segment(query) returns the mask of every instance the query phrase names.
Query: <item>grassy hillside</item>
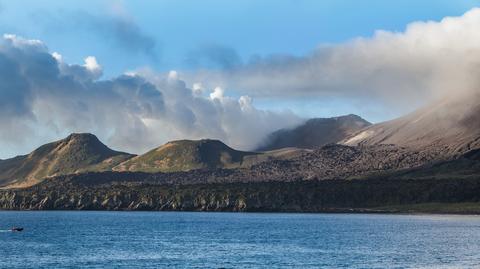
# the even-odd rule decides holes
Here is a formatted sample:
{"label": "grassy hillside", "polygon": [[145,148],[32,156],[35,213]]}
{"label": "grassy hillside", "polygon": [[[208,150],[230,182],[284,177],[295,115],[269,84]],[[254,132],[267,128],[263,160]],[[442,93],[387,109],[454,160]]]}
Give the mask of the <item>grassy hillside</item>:
{"label": "grassy hillside", "polygon": [[256,153],[239,151],[233,149],[218,140],[211,140],[207,139],[198,141],[184,140],[173,141],[139,156],[133,158],[113,168],[113,170],[118,171],[164,172],[185,171],[200,169],[231,168],[240,167],[243,163],[244,157],[249,156],[256,155]]}
{"label": "grassy hillside", "polygon": [[249,167],[256,164],[273,160],[279,160],[292,158],[308,151],[291,148],[262,153],[246,152],[235,150],[217,140],[201,140],[197,141],[185,140],[173,141],[139,156],[112,150],[103,144],[93,134],[72,134],[65,139],[43,145],[29,154],[5,160],[0,160],[0,187],[16,188],[21,187],[28,187],[36,184],[47,178],[55,176],[90,172],[115,171],[150,172],[175,172],[205,169]]}
{"label": "grassy hillside", "polygon": [[13,184],[16,186],[30,186],[37,183],[46,177],[91,171],[104,171],[109,170],[114,166],[134,156],[133,155],[112,150],[100,142],[97,137],[91,134],[73,134],[64,139],[44,145],[35,150],[30,154],[0,161],[0,186],[4,186]]}

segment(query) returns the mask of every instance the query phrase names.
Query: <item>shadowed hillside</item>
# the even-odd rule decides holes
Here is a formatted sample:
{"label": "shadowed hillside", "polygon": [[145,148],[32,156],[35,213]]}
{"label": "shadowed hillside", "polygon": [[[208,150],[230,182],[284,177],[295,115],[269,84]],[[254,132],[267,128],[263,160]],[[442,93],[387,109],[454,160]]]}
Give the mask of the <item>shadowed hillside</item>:
{"label": "shadowed hillside", "polygon": [[30,186],[37,183],[44,178],[53,176],[91,171],[102,171],[109,170],[114,166],[123,161],[134,156],[129,154],[112,150],[99,141],[97,137],[91,134],[72,134],[64,139],[44,145],[35,150],[30,154],[0,161],[0,186],[5,186],[11,184],[18,186]]}
{"label": "shadowed hillside", "polygon": [[349,114],[351,115],[329,118],[314,118],[295,128],[291,129],[281,129],[269,135],[262,146],[258,150],[262,151],[269,150],[273,150],[287,147],[310,148],[316,148],[331,143],[335,143],[343,139],[361,129],[372,124],[357,115]]}

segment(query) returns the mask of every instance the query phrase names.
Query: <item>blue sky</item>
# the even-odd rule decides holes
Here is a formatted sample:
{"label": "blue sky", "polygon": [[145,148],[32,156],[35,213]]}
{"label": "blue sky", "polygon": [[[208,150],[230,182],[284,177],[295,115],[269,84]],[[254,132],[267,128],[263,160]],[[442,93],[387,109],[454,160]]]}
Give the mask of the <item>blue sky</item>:
{"label": "blue sky", "polygon": [[[221,139],[242,149],[251,149],[254,145],[248,141],[261,138],[274,129],[298,123],[298,118],[325,117],[354,113],[374,122],[388,120],[406,113],[427,102],[434,91],[444,93],[446,85],[456,87],[462,75],[472,70],[458,68],[458,77],[451,77],[451,59],[460,59],[456,66],[463,65],[462,57],[476,48],[476,26],[480,10],[468,11],[480,4],[478,0],[426,0],[422,1],[340,0],[306,1],[298,0],[228,1],[220,0],[188,1],[184,0],[170,1],[114,1],[0,0],[0,33],[14,34],[19,38],[5,37],[0,46],[0,51],[9,57],[13,46],[27,53],[32,45],[19,37],[41,40],[48,47],[48,51],[62,54],[61,71],[49,66],[57,76],[48,82],[60,87],[65,76],[78,72],[70,83],[86,90],[72,93],[68,87],[59,95],[48,89],[12,89],[0,86],[0,92],[13,100],[0,100],[0,109],[9,112],[20,103],[26,107],[16,118],[5,113],[3,123],[13,132],[0,131],[0,146],[7,149],[0,153],[0,158],[28,152],[39,144],[61,138],[70,132],[92,132],[108,143],[120,149],[137,153],[172,139],[209,137]],[[104,106],[114,113],[132,119],[131,125],[119,126],[112,114],[98,120],[98,103],[91,85],[101,88],[118,98],[117,89],[104,86],[128,83],[117,77],[128,71],[135,71],[157,87],[158,92],[137,96],[120,92],[129,98],[117,102],[139,102],[121,111],[113,102]],[[95,56],[104,74],[99,78],[92,67],[81,66],[86,56]],[[148,105],[150,95],[155,95],[161,108],[157,114],[152,114]],[[145,144],[139,149],[127,139],[140,133],[144,138]],[[190,90],[197,81],[203,85],[202,99],[198,99]],[[14,128],[36,132],[23,140],[14,135]],[[180,80],[175,76],[174,83],[166,76],[170,70],[177,70]],[[15,63],[30,69],[31,59]],[[70,103],[86,109],[74,111]],[[257,133],[248,134],[249,128],[261,130]],[[448,48],[452,54],[444,57],[444,48]],[[226,119],[243,124],[236,126],[228,123]],[[76,117],[83,117],[84,122],[76,123]],[[407,44],[416,44],[413,53]],[[34,77],[35,84],[45,82]],[[444,17],[456,17],[452,20],[443,21]],[[136,81],[129,86],[143,85]],[[456,26],[459,31],[448,31]],[[55,116],[49,109],[62,115]]]}

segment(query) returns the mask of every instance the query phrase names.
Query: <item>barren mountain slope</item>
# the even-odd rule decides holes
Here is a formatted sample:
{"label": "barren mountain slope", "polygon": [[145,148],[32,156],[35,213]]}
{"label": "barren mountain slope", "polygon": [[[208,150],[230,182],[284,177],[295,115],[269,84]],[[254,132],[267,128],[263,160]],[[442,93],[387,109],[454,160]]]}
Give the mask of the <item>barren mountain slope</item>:
{"label": "barren mountain slope", "polygon": [[478,95],[471,94],[471,95],[461,97],[444,99],[407,115],[394,120],[372,125],[344,139],[341,143],[347,145],[360,145],[393,144],[412,148],[416,150],[426,150],[437,153],[440,156],[458,156],[470,150],[480,148],[480,99]]}

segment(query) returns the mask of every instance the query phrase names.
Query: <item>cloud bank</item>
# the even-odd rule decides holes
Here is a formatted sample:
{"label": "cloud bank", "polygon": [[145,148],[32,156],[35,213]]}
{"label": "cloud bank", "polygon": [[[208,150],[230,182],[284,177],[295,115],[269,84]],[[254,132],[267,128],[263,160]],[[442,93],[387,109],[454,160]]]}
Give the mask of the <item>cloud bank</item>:
{"label": "cloud bank", "polygon": [[168,76],[152,75],[148,78],[135,74],[126,74],[107,80],[101,80],[102,68],[94,57],[87,57],[84,64],[79,65],[66,63],[59,53],[49,51],[45,44],[38,40],[29,40],[13,35],[4,35],[0,43],[0,124],[0,146],[4,149],[1,153],[30,150],[34,141],[46,141],[62,137],[71,132],[91,132],[96,134],[111,146],[121,150],[139,153],[172,139],[191,138],[213,138],[220,139],[232,146],[243,149],[251,149],[272,130],[298,123],[301,120],[290,112],[276,113],[257,109],[253,106],[251,97],[243,96],[237,99],[226,96],[223,89],[217,88],[209,95],[203,87],[199,84],[190,90],[173,70]]}
{"label": "cloud bank", "polygon": [[321,46],[307,56],[276,55],[265,57],[257,57],[244,64],[240,64],[222,71],[208,70],[190,73],[192,80],[237,89],[243,93],[255,97],[269,97],[274,96],[278,98],[313,97],[333,97],[362,100],[377,101],[389,108],[411,109],[434,98],[447,94],[459,94],[467,91],[478,90],[478,72],[480,64],[480,30],[480,9],[476,8],[459,17],[447,17],[440,21],[416,22],[409,24],[403,32],[378,31],[370,38],[358,38],[342,44]]}

